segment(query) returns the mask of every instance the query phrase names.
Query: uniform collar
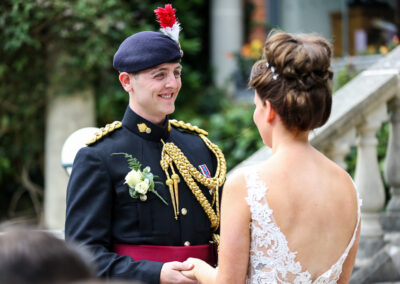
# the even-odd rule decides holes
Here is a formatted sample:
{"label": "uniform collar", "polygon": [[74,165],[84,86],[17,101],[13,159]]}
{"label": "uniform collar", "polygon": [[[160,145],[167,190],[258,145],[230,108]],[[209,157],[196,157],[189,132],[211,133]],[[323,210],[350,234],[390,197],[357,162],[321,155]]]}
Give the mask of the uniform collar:
{"label": "uniform collar", "polygon": [[128,106],[122,121],[122,125],[146,140],[159,141],[167,139],[169,136],[169,117],[167,116],[162,126],[157,125],[145,119],[137,114]]}

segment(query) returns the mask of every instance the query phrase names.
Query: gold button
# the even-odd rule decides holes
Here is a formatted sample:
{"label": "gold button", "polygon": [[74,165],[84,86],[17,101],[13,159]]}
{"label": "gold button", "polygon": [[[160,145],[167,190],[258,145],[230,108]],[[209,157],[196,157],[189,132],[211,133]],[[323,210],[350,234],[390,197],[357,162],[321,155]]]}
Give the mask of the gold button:
{"label": "gold button", "polygon": [[188,214],[187,213],[187,209],[186,208],[182,208],[181,210],[181,214],[184,215]]}
{"label": "gold button", "polygon": [[142,201],[146,201],[147,199],[147,195],[140,195],[140,200]]}
{"label": "gold button", "polygon": [[190,242],[188,241],[187,240],[184,244],[184,246],[190,246]]}

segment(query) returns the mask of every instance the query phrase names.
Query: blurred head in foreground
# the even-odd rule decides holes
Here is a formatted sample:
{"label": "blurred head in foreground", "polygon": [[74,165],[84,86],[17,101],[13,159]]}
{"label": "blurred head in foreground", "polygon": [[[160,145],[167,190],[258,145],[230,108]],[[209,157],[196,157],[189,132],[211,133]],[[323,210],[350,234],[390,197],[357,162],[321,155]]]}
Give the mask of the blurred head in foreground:
{"label": "blurred head in foreground", "polygon": [[74,281],[89,279],[94,277],[94,270],[91,264],[89,255],[80,248],[79,250],[73,245],[47,232],[22,228],[8,228],[0,236],[0,283],[15,284],[47,284],[70,283]]}

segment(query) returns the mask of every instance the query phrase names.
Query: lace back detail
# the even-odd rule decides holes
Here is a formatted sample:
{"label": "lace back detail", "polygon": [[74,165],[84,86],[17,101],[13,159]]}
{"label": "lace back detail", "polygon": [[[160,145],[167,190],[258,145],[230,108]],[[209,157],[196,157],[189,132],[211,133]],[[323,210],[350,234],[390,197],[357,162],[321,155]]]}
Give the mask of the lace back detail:
{"label": "lace back detail", "polygon": [[268,189],[264,182],[260,180],[257,173],[249,170],[245,172],[245,176],[248,193],[246,200],[250,207],[251,216],[250,230],[251,228],[251,236],[250,255],[247,279],[246,283],[293,283],[297,284],[310,283],[336,283],[340,276],[342,270],[342,266],[355,240],[360,217],[360,201],[358,208],[358,217],[357,226],[350,242],[342,255],[334,265],[327,271],[321,275],[313,282],[311,279],[311,274],[307,271],[303,271],[301,264],[296,259],[296,252],[290,251],[286,238],[277,225],[273,217],[273,211],[269,206],[266,198],[266,194]]}

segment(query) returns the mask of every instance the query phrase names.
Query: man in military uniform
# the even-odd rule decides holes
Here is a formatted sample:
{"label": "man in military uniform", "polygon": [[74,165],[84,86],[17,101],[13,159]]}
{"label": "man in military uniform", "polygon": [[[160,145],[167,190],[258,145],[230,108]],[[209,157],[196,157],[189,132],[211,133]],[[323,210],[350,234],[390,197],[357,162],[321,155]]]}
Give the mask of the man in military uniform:
{"label": "man in military uniform", "polygon": [[[202,258],[212,264],[216,263],[215,247],[210,242],[219,240],[216,234],[219,224],[219,193],[225,178],[226,169],[224,157],[218,147],[208,140],[205,131],[186,123],[170,120],[168,115],[174,112],[174,103],[181,87],[181,51],[178,43],[162,33],[146,31],[132,35],[123,42],[114,56],[113,67],[120,72],[119,79],[124,89],[129,95],[129,104],[121,122],[115,122],[104,127],[76,156],[67,190],[67,207],[65,237],[86,245],[93,253],[101,277],[139,280],[145,283],[195,283],[182,275],[179,271],[192,269],[180,263],[190,256]],[[155,183],[153,193],[150,189],[149,182],[143,187],[132,187],[128,174],[131,170],[128,156],[143,166],[134,173],[133,181],[138,176],[141,183],[150,174]]]}

